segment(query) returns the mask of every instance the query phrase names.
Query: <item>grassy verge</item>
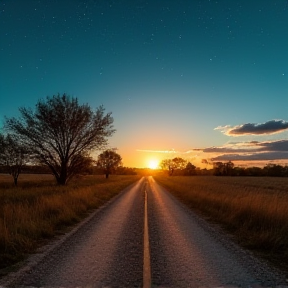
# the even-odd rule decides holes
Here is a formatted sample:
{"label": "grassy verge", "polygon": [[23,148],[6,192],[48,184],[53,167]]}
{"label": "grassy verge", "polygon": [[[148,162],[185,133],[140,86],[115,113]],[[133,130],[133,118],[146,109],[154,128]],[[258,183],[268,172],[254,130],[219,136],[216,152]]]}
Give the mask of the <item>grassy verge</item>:
{"label": "grassy verge", "polygon": [[6,267],[22,259],[26,254],[34,251],[42,243],[84,218],[90,210],[97,208],[117,194],[126,187],[140,178],[140,176],[123,176],[113,175],[107,179],[102,176],[84,176],[75,180],[64,187],[60,187],[55,184],[53,178],[49,175],[21,175],[18,187],[14,187],[11,183],[12,179],[0,174],[0,268]]}
{"label": "grassy verge", "polygon": [[211,176],[203,177],[199,176],[191,177],[180,176],[170,177],[158,175],[153,178],[157,181],[183,202],[195,211],[211,221],[222,224],[224,228],[234,235],[236,240],[240,244],[245,247],[253,250],[262,256],[272,261],[277,265],[283,267],[284,264],[288,271],[288,178],[248,177],[215,177]]}

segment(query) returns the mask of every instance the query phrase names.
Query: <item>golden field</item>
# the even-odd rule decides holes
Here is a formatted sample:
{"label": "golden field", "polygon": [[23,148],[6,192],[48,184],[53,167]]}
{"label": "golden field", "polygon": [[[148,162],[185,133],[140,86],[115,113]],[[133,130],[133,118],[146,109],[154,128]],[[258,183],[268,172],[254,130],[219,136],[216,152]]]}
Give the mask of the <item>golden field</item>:
{"label": "golden field", "polygon": [[78,222],[86,216],[88,212],[102,205],[126,187],[136,181],[141,177],[136,175],[128,176],[112,175],[107,179],[103,176],[83,176],[77,178],[66,186],[57,186],[52,175],[20,175],[18,187],[14,187],[12,177],[8,175],[4,175],[0,174],[0,268],[3,268],[20,260],[28,253],[32,252],[43,243],[55,235],[64,231],[69,226]]}
{"label": "golden field", "polygon": [[288,265],[288,178],[266,177],[238,177],[196,176],[192,177],[182,176],[171,176],[158,175],[153,178],[170,192],[191,208],[209,221],[221,224],[224,229],[229,232],[238,243],[247,248],[251,249],[280,266]]}

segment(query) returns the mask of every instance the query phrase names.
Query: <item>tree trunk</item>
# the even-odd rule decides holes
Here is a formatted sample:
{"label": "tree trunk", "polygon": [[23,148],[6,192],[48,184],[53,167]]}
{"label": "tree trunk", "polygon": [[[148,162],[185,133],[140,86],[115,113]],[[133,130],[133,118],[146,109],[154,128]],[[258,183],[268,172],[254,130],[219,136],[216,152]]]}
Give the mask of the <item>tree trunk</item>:
{"label": "tree trunk", "polygon": [[17,186],[18,182],[18,177],[13,177],[14,181],[14,185]]}
{"label": "tree trunk", "polygon": [[67,170],[66,163],[62,163],[61,165],[61,169],[59,177],[57,180],[58,184],[61,185],[66,185],[67,179]]}
{"label": "tree trunk", "polygon": [[17,186],[18,182],[18,177],[20,173],[20,169],[18,168],[12,167],[10,171],[11,176],[13,177],[14,185]]}
{"label": "tree trunk", "polygon": [[106,175],[106,180],[109,176],[109,173],[104,174]]}
{"label": "tree trunk", "polygon": [[60,185],[66,185],[66,181],[67,181],[66,175],[59,175],[61,176],[57,178],[57,183]]}

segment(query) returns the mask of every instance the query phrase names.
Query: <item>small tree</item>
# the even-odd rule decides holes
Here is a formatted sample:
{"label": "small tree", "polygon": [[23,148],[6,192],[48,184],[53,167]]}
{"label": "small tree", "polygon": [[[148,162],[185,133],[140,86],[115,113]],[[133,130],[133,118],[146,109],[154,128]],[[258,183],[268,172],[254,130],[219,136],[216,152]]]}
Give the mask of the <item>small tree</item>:
{"label": "small tree", "polygon": [[0,165],[4,166],[5,171],[11,175],[13,177],[14,185],[17,186],[18,182],[18,178],[21,172],[22,168],[29,160],[29,152],[27,148],[20,144],[18,139],[17,139],[11,135],[3,136],[5,135],[0,134]]}
{"label": "small tree", "polygon": [[169,176],[173,176],[172,175],[174,171],[174,164],[172,159],[164,159],[160,162],[159,166],[160,166],[162,170],[167,170],[169,175]]}
{"label": "small tree", "polygon": [[187,175],[191,176],[192,175],[196,175],[196,166],[194,165],[190,162],[188,162],[185,169],[187,174]]}
{"label": "small tree", "polygon": [[187,160],[184,159],[180,157],[176,157],[172,159],[173,165],[174,165],[174,169],[181,170],[185,169],[187,164]]}
{"label": "small tree", "polygon": [[175,170],[184,170],[187,164],[187,161],[182,158],[178,157],[176,157],[172,159],[164,159],[160,162],[160,166],[162,170],[168,170],[169,176],[172,176]]}
{"label": "small tree", "polygon": [[62,96],[58,95],[51,97],[47,97],[46,101],[40,100],[36,105],[35,111],[25,108],[20,108],[21,118],[17,119],[16,118],[6,119],[6,126],[9,131],[18,135],[26,147],[30,147],[36,160],[49,167],[56,179],[58,184],[64,185],[86,165],[89,158],[89,152],[94,149],[103,149],[107,143],[107,137],[111,136],[115,131],[112,126],[113,120],[110,113],[104,115],[105,109],[101,106],[97,108],[94,113],[88,105],[79,105],[77,98],[70,97],[64,94]]}
{"label": "small tree", "polygon": [[225,169],[226,175],[231,176],[233,173],[234,167],[234,163],[230,161],[229,161],[225,163]]}
{"label": "small tree", "polygon": [[229,161],[225,163],[221,162],[214,162],[213,165],[214,171],[214,175],[219,176],[231,176],[233,173],[234,167],[234,163],[230,161]]}
{"label": "small tree", "polygon": [[225,168],[225,164],[222,162],[213,162],[214,175],[219,176],[224,175]]}
{"label": "small tree", "polygon": [[122,159],[120,155],[113,150],[106,150],[99,155],[98,158],[97,164],[98,168],[103,169],[104,172],[106,176],[106,178],[108,178],[110,174],[114,173],[118,167],[122,165]]}

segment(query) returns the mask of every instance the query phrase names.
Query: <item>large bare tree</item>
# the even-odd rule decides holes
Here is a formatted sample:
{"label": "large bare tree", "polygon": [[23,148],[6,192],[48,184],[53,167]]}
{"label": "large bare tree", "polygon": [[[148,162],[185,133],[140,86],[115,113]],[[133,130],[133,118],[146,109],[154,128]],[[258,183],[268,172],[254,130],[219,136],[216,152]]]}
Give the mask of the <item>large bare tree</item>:
{"label": "large bare tree", "polygon": [[103,149],[107,144],[107,137],[111,136],[115,131],[112,126],[113,120],[110,113],[104,114],[105,110],[103,106],[100,106],[93,112],[88,104],[79,105],[77,98],[71,97],[65,94],[61,95],[58,94],[51,97],[47,96],[46,100],[39,100],[34,111],[29,108],[19,108],[22,117],[6,119],[6,128],[11,132],[16,134],[21,140],[23,144],[30,148],[35,158],[40,162],[48,166],[51,170],[56,179],[58,184],[64,185],[76,174],[80,172],[82,168],[86,166],[91,159],[89,156],[90,151],[96,149]]}

